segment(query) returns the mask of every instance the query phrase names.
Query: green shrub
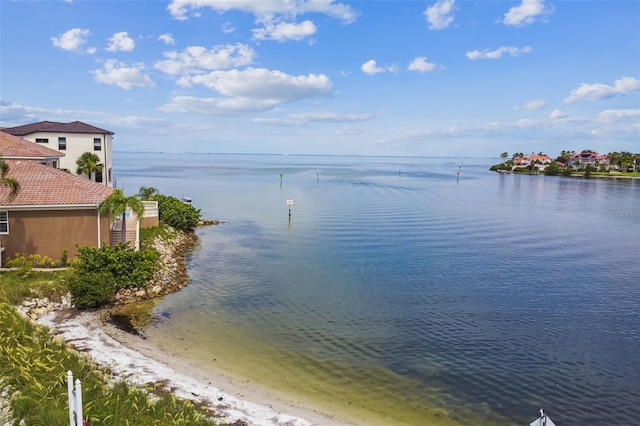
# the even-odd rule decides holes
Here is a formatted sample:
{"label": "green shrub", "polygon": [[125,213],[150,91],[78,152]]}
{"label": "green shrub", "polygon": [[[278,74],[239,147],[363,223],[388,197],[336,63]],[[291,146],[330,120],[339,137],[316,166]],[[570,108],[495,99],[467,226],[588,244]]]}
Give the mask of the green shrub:
{"label": "green shrub", "polygon": [[116,290],[123,288],[134,288],[143,287],[147,281],[151,278],[155,270],[155,264],[158,258],[158,254],[156,250],[152,248],[136,251],[125,243],[121,243],[116,246],[103,246],[98,249],[86,247],[79,248],[77,257],[78,261],[74,268],[80,273],[88,273],[94,271],[104,271],[110,273],[116,281]]}
{"label": "green shrub", "polygon": [[152,276],[155,271],[158,254],[156,250],[152,248],[136,251],[126,244],[122,243],[114,247],[104,246],[98,249],[86,247],[79,248],[77,258],[73,264],[73,274],[69,282],[69,290],[73,296],[74,302],[79,309],[95,308],[107,303],[117,290],[124,288],[142,288]]}
{"label": "green shrub", "polygon": [[65,248],[62,252],[60,260],[60,266],[65,267],[67,266],[69,261],[68,254],[68,249]]}
{"label": "green shrub", "polygon": [[16,253],[13,259],[7,261],[7,266],[14,268],[17,268],[26,272],[30,271],[33,267],[48,268],[53,268],[58,267],[58,263],[50,257],[46,256],[42,256],[38,254],[24,255]]}
{"label": "green shrub", "polygon": [[16,268],[22,273],[27,273],[33,269],[33,263],[29,260],[27,255],[23,255],[19,253],[16,253],[13,259],[7,260],[7,266],[10,268]]}
{"label": "green shrub", "polygon": [[158,202],[159,216],[160,220],[166,224],[176,229],[184,231],[188,230],[196,226],[201,216],[200,213],[200,209],[196,209],[191,205],[184,202],[173,196],[157,195],[153,198]]}
{"label": "green shrub", "polygon": [[116,284],[115,278],[108,271],[82,271],[75,274],[68,280],[68,287],[75,304],[78,309],[87,309],[96,308],[109,302],[113,295],[115,294]]}

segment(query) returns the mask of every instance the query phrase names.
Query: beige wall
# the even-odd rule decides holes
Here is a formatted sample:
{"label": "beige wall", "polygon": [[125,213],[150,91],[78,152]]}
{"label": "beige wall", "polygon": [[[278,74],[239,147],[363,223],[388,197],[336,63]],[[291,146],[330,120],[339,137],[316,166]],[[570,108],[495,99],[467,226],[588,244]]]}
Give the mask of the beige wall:
{"label": "beige wall", "polygon": [[[85,210],[59,210],[37,211],[9,211],[9,234],[0,236],[1,244],[5,249],[2,255],[2,264],[5,265],[7,260],[14,258],[16,253],[25,254],[38,254],[42,256],[48,256],[55,260],[59,260],[64,249],[68,249],[68,255],[70,259],[76,258],[77,246],[98,247],[97,209],[87,209]],[[100,224],[100,233],[102,245],[109,245],[109,219],[107,215],[101,215]]]}
{"label": "beige wall", "polygon": [[[77,166],[77,159],[85,152],[90,152],[97,155],[104,167],[103,174],[103,184],[109,186],[113,186],[113,181],[112,170],[113,166],[112,155],[112,135],[108,134],[68,133],[42,132],[35,133],[23,136],[23,138],[33,142],[38,138],[44,139],[48,139],[48,143],[39,143],[39,145],[58,150],[58,137],[66,137],[66,150],[62,151],[65,155],[60,158],[59,168],[66,169],[75,174]],[[94,138],[99,138],[102,142],[101,151],[95,151],[93,142]],[[94,175],[91,180],[95,180]]]}

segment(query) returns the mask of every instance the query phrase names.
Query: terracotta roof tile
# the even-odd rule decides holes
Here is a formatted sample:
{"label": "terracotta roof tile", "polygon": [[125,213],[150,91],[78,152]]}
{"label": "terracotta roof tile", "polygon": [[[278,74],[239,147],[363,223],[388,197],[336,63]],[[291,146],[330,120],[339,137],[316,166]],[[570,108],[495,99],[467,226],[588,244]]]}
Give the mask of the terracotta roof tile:
{"label": "terracotta roof tile", "polygon": [[64,153],[55,150],[7,133],[0,131],[0,157],[9,158],[30,158],[34,159],[57,158],[64,156]]}
{"label": "terracotta roof tile", "polygon": [[97,205],[110,195],[113,189],[104,185],[90,181],[86,177],[78,176],[28,160],[4,160],[10,167],[8,176],[16,179],[19,183],[21,188],[17,195],[13,198],[9,198],[10,188],[0,185],[0,207],[17,206],[39,206],[56,205],[60,206],[71,205]]}
{"label": "terracotta roof tile", "polygon": [[39,132],[66,133],[78,133],[101,134],[108,134],[113,135],[113,132],[96,127],[79,121],[75,121],[70,123],[65,123],[46,121],[42,121],[36,123],[1,129],[5,132],[17,136],[23,136]]}

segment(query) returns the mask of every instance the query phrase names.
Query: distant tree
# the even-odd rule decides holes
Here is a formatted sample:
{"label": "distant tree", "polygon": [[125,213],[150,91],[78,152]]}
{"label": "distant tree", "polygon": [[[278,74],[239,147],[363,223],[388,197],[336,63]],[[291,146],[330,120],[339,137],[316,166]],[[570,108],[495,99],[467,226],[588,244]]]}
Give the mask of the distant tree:
{"label": "distant tree", "polygon": [[596,152],[588,149],[586,150],[582,150],[581,153],[594,153]]}
{"label": "distant tree", "polygon": [[619,152],[611,152],[607,154],[609,161],[609,163],[611,168],[615,169],[619,166],[619,162],[621,157]]}
{"label": "distant tree", "polygon": [[158,205],[160,220],[164,223],[178,230],[186,231],[196,226],[200,218],[200,210],[194,207],[190,204],[186,203],[175,197],[162,195],[156,195],[154,200],[158,201]]}
{"label": "distant tree", "polygon": [[18,193],[20,189],[20,185],[16,179],[7,176],[9,172],[10,168],[8,164],[4,160],[0,155],[0,185],[10,188],[10,198],[15,197]]}
{"label": "distant tree", "polygon": [[503,161],[507,159],[508,157],[508,152],[502,152],[500,155],[500,156],[503,160]]}
{"label": "distant tree", "polygon": [[126,210],[129,208],[139,217],[144,213],[144,206],[140,200],[134,196],[125,196],[123,191],[119,189],[115,189],[99,206],[99,212],[108,212],[112,220],[121,215],[122,221],[122,242],[126,244]]}
{"label": "distant tree", "polygon": [[554,161],[552,161],[547,167],[545,170],[545,175],[555,176],[559,175],[561,171],[560,166]]}
{"label": "distant tree", "polygon": [[629,171],[633,170],[634,157],[632,153],[624,151],[620,153],[620,158],[619,163],[622,170],[623,171]]}
{"label": "distant tree", "polygon": [[594,168],[591,164],[588,164],[585,169],[584,176],[585,178],[589,178],[590,177],[592,172],[593,172]]}
{"label": "distant tree", "polygon": [[89,152],[85,152],[80,156],[76,162],[77,167],[76,170],[76,174],[81,175],[87,175],[91,181],[92,174],[96,172],[102,172],[104,166],[99,162],[100,158],[96,154]]}
{"label": "distant tree", "polygon": [[141,200],[147,201],[152,200],[156,197],[155,196],[159,195],[159,193],[157,189],[153,187],[148,187],[142,186],[139,190],[138,194],[135,196]]}

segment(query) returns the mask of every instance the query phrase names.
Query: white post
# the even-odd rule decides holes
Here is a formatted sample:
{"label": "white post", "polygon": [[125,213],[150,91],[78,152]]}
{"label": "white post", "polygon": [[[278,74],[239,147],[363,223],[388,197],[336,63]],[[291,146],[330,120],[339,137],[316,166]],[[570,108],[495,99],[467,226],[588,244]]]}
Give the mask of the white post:
{"label": "white post", "polygon": [[74,390],[73,373],[68,370],[67,376],[69,411],[69,416],[70,426],[84,426],[83,418],[82,397],[82,388],[80,379],[76,379],[75,384],[75,388]]}
{"label": "white post", "polygon": [[82,391],[81,382],[78,378],[75,383],[76,406],[75,411],[76,412],[77,426],[84,426],[83,416],[82,397]]}
{"label": "white post", "polygon": [[70,426],[75,426],[74,411],[73,378],[73,373],[70,371],[68,371],[67,376],[68,392],[69,412],[69,416]]}

